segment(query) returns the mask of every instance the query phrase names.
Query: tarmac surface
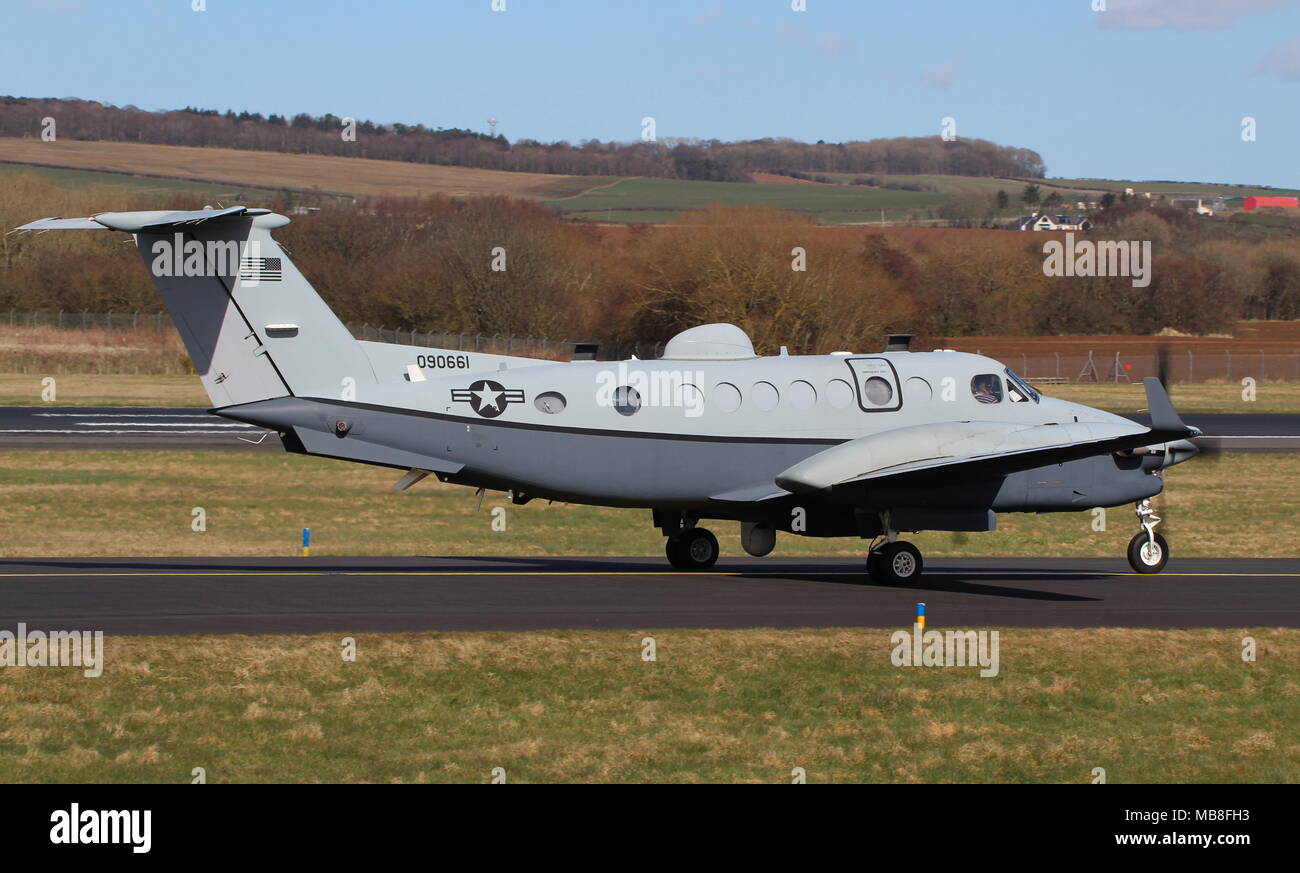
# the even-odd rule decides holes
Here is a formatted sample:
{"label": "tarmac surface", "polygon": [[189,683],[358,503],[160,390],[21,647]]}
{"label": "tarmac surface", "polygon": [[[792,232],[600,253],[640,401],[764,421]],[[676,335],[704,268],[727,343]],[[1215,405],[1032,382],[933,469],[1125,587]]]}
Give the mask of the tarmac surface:
{"label": "tarmac surface", "polygon": [[0,450],[274,450],[283,449],[279,436],[256,426],[227,420],[212,414],[204,407],[42,407],[0,407]]}
{"label": "tarmac surface", "polygon": [[314,557],[310,558],[0,558],[0,629],[101,630],[110,635],[241,634],[479,630],[866,627],[910,627],[918,600],[926,603],[929,627],[1153,627],[1300,627],[1300,559],[1173,559],[1163,575],[1135,575],[1123,559],[1044,558],[937,559],[927,562],[924,578],[911,587],[889,587],[866,582],[860,559],[726,559],[709,572],[674,573],[663,559],[491,557],[458,558]]}
{"label": "tarmac surface", "polygon": [[[282,450],[278,435],[255,426],[230,421],[211,414],[204,407],[40,407],[0,407],[0,450],[40,449],[53,450]],[[1300,452],[1300,414],[1187,414],[1183,419],[1206,432],[1205,447],[1232,452]],[[1130,415],[1132,419],[1149,425],[1146,415]]]}

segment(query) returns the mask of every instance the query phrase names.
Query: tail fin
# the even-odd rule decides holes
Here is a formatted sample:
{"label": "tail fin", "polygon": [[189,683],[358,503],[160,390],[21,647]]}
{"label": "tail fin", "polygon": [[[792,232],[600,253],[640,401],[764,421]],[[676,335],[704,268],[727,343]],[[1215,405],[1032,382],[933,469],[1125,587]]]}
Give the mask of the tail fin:
{"label": "tail fin", "polygon": [[236,208],[187,212],[104,213],[89,219],[48,219],[23,226],[19,231],[102,227],[132,233],[138,249],[178,329],[213,404],[220,407],[291,395],[353,398],[376,378],[366,353],[271,237],[271,231],[290,223],[288,218],[264,209]]}

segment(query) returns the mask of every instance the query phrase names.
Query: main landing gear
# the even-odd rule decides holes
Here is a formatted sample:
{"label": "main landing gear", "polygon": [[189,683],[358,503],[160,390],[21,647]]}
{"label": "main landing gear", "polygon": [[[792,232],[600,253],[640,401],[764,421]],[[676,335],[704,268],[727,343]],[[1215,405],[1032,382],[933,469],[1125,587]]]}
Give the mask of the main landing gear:
{"label": "main landing gear", "polygon": [[1161,572],[1167,563],[1170,554],[1168,545],[1164,537],[1155,533],[1154,528],[1163,520],[1153,511],[1149,498],[1136,503],[1135,512],[1144,530],[1135,535],[1129,543],[1127,551],[1128,561],[1135,571],[1142,574],[1153,574]]}
{"label": "main landing gear", "polygon": [[867,569],[869,578],[882,584],[895,585],[907,585],[913,583],[921,576],[923,569],[923,560],[919,549],[912,544],[897,539],[898,533],[891,525],[889,512],[880,513],[880,526],[883,531],[885,542],[870,549],[867,559]]}
{"label": "main landing gear", "polygon": [[869,552],[867,560],[868,574],[873,581],[893,585],[906,585],[915,582],[921,575],[923,568],[923,561],[921,553],[913,544],[903,541],[886,542],[885,544]]}
{"label": "main landing gear", "polygon": [[687,527],[669,536],[666,543],[666,556],[674,569],[700,571],[710,569],[716,562],[720,553],[719,545],[715,536],[707,529],[696,527]]}

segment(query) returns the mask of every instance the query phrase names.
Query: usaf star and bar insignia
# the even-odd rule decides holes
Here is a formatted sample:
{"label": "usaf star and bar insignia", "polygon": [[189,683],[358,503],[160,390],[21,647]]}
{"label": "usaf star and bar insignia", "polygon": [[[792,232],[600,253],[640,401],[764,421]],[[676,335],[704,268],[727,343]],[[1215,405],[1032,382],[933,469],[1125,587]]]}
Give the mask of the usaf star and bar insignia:
{"label": "usaf star and bar insignia", "polygon": [[451,393],[453,402],[468,402],[475,413],[483,417],[494,418],[502,414],[510,403],[523,403],[525,399],[524,391],[517,389],[507,389],[499,383],[491,380],[477,380],[465,389],[453,389]]}

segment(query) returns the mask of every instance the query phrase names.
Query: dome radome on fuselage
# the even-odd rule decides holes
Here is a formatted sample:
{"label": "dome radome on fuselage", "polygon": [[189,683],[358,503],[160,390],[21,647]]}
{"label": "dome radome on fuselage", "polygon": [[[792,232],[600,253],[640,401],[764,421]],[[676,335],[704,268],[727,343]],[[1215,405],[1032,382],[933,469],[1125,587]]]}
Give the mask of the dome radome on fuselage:
{"label": "dome radome on fuselage", "polygon": [[712,323],[691,328],[681,332],[670,339],[665,347],[662,359],[669,360],[739,360],[757,357],[750,339],[742,329],[730,323]]}

